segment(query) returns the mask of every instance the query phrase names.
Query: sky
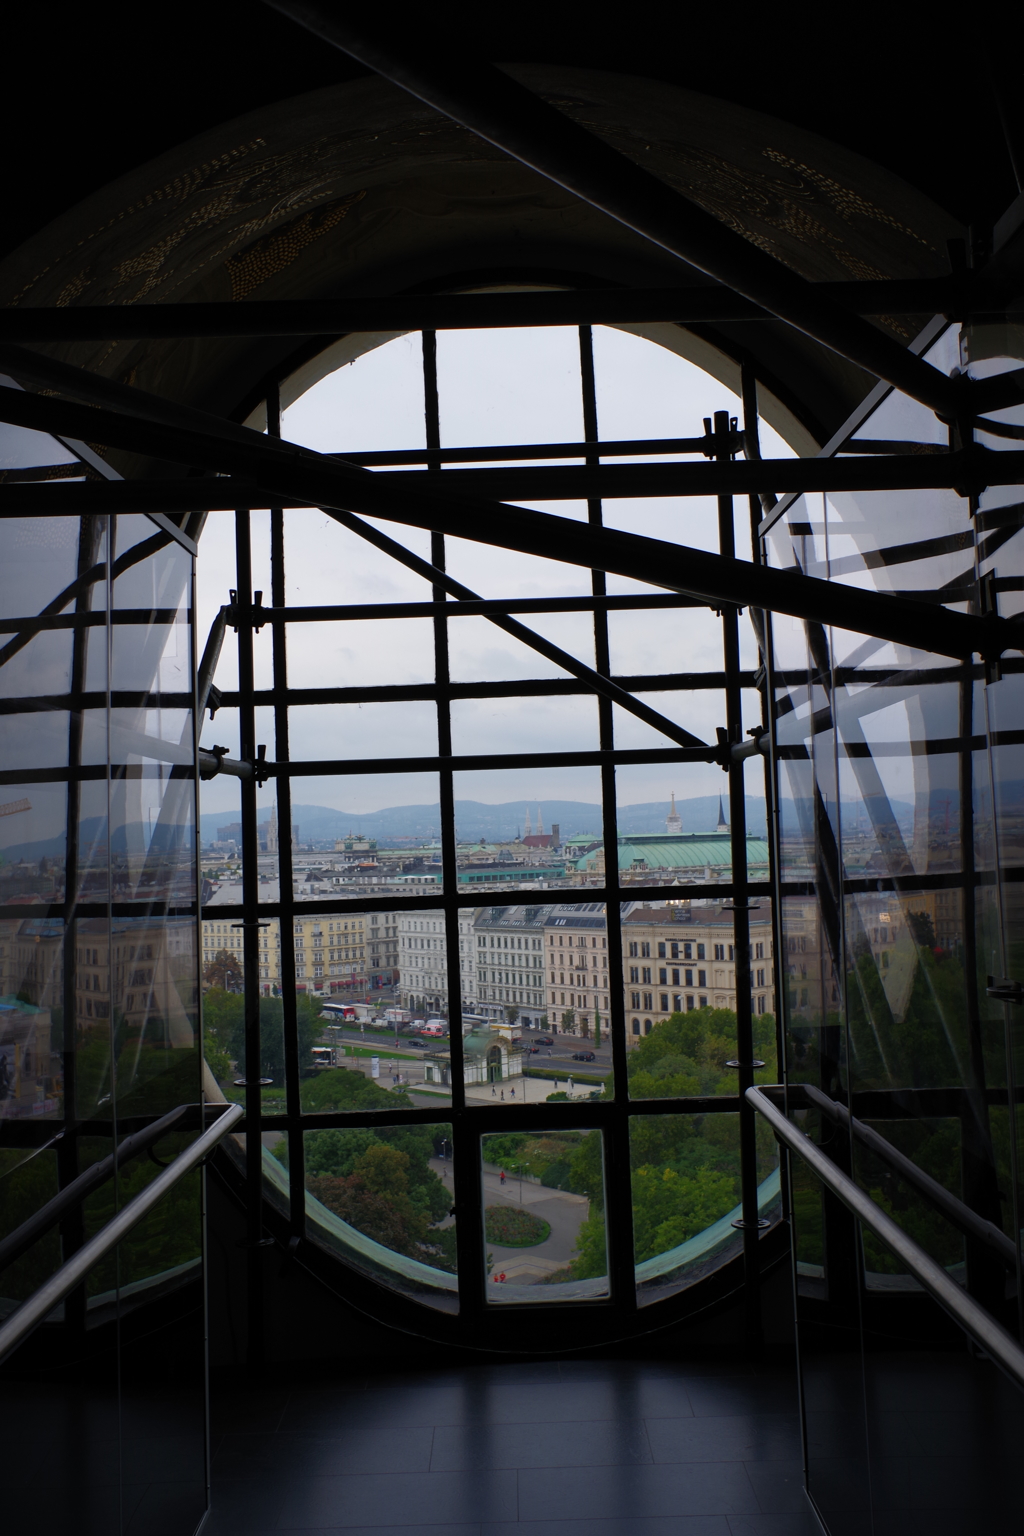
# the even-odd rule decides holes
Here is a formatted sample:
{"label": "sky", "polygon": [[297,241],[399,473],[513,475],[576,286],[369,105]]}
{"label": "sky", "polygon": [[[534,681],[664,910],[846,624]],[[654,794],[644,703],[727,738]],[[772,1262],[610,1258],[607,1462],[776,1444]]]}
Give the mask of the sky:
{"label": "sky", "polygon": [[[459,446],[578,441],[584,437],[577,333],[572,327],[438,333],[438,377],[442,445]],[[421,338],[416,334],[391,340],[315,384],[284,413],[283,436],[319,451],[348,452],[424,447]],[[700,436],[704,417],[719,409],[740,415],[738,397],[696,366],[641,336],[598,326],[593,334],[600,438]],[[431,596],[425,581],[314,509],[286,513],[286,583],[288,604],[425,601]],[[289,682],[294,686],[430,683],[433,669],[431,623],[416,619],[289,626]],[[291,711],[292,759],[399,757],[437,752],[436,716],[431,703],[322,706]],[[581,751],[597,745],[597,702],[585,697],[457,701],[452,710],[455,752]],[[715,670],[721,667],[721,626],[705,609],[613,614],[608,619],[613,672],[620,674]],[[587,596],[586,569],[451,538],[446,547],[448,571],[483,597]],[[452,679],[461,681],[564,677],[561,669],[482,618],[470,616],[449,623]],[[717,546],[717,513],[714,498],[606,501],[605,524],[700,548]],[[596,770],[552,768],[459,774],[455,796],[488,802],[600,799]],[[294,785],[294,799],[358,812],[437,799],[436,778],[420,774],[355,774]],[[202,535],[198,568],[199,645],[234,581],[234,515],[212,512]],[[618,799],[623,804],[719,792],[723,775],[714,765],[644,765],[619,770]],[[645,700],[706,741],[724,719],[724,699],[716,692],[652,694]],[[595,664],[590,615],[527,615],[522,622],[589,664]],[[253,585],[269,596],[269,513],[253,513]],[[668,738],[616,707],[616,745],[667,747]],[[238,747],[236,711],[223,711],[203,728],[202,743]],[[235,809],[236,786],[217,778],[203,785],[203,811]],[[428,533],[383,521],[378,526],[417,555],[429,557]],[[256,687],[272,686],[270,631],[255,637]],[[229,631],[216,679],[221,688],[237,687],[237,661]],[[764,456],[794,456],[794,451],[766,423],[761,427]],[[563,517],[586,519],[586,503],[527,503]],[[738,554],[750,558],[745,502],[737,499]],[[257,738],[275,756],[272,712],[260,710]],[[615,594],[658,590],[612,575],[607,588]],[[756,646],[744,616],[742,662],[756,668]],[[756,695],[743,701],[751,721],[760,718]]]}

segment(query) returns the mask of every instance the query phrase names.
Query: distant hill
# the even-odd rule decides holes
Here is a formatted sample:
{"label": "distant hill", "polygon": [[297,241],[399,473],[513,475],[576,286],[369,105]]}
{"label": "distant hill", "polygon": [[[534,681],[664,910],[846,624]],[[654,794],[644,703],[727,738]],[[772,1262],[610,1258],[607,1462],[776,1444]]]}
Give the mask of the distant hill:
{"label": "distant hill", "polygon": [[[390,807],[364,815],[311,804],[297,804],[292,811],[302,841],[327,842],[353,831],[381,840],[437,840],[440,830],[439,806],[435,804]],[[457,829],[460,840],[501,840],[525,831],[526,802],[518,801],[495,805],[463,799],[456,802]],[[591,802],[557,800],[540,803],[545,832],[556,822],[564,838],[590,834],[601,837],[601,807]],[[619,832],[626,835],[664,831],[668,807],[664,800],[618,807]],[[703,833],[714,829],[718,819],[719,798],[716,794],[675,801],[684,833]],[[22,860],[37,864],[41,857],[63,857],[66,848],[63,834],[48,838],[0,845],[0,858],[5,865]],[[790,835],[800,835],[802,823],[812,824],[812,809],[784,795],[782,803],[783,824]],[[137,822],[117,829],[114,838],[114,853],[146,848],[148,830]],[[937,786],[929,792],[930,814],[937,821],[957,814],[955,791]],[[766,830],[764,797],[747,796],[746,807],[748,832],[764,837]],[[235,819],[230,812],[206,812],[200,817],[203,842],[215,840],[219,829]],[[102,844],[105,837],[105,817],[89,817],[81,821],[82,846]],[[1024,781],[1010,781],[1001,787],[1003,812],[1024,808]],[[915,807],[908,801],[892,800],[891,807],[905,836],[912,832]],[[843,813],[849,825],[866,822],[862,805],[843,801]],[[270,801],[259,809],[259,821],[266,824],[272,807]],[[530,802],[531,815],[536,821],[537,803]],[[722,803],[727,808],[724,777]]]}
{"label": "distant hill", "polygon": [[[440,814],[438,804],[391,807],[361,815],[322,806],[298,804],[293,806],[293,822],[298,825],[301,842],[331,840],[352,831],[380,839],[437,839],[440,834]],[[469,800],[456,801],[456,823],[459,840],[503,840],[525,830],[526,803],[522,801],[493,805]],[[545,832],[557,823],[563,838],[588,834],[602,836],[601,807],[596,803],[554,800],[540,803]],[[663,801],[618,807],[619,833],[631,834],[664,831],[668,805]],[[715,828],[720,808],[717,795],[676,801],[684,832],[706,832]],[[765,799],[747,797],[748,830],[765,834]],[[216,838],[218,829],[235,819],[222,813],[205,813],[200,820],[204,842]],[[259,810],[259,822],[266,823],[272,807],[268,804]],[[531,803],[530,812],[536,832],[537,803]]]}

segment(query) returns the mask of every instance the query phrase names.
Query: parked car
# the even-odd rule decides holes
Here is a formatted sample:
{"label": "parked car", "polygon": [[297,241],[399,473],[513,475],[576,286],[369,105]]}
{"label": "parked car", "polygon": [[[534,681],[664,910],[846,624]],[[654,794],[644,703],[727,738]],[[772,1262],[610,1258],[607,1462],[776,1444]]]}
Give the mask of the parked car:
{"label": "parked car", "polygon": [[418,1049],[427,1049],[427,1042],[417,1038],[415,1039],[410,1039],[405,1042],[407,1046]]}
{"label": "parked car", "polygon": [[545,1046],[549,1047],[553,1045],[554,1041],[551,1037],[541,1036],[537,1042],[539,1046]]}
{"label": "parked car", "polygon": [[596,1060],[595,1052],[590,1051],[577,1051],[572,1054],[572,1059],[577,1061],[592,1062]]}

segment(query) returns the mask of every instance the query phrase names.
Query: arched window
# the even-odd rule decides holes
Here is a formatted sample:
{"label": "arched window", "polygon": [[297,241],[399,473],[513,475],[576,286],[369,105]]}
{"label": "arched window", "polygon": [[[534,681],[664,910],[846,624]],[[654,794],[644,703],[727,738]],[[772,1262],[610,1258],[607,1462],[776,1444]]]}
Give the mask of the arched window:
{"label": "arched window", "polygon": [[[675,1067],[700,1044],[669,1035],[673,1023],[627,1017],[630,958],[659,954],[733,922],[730,834],[714,827],[722,775],[713,760],[723,726],[738,740],[761,706],[748,684],[741,719],[725,720],[723,654],[754,670],[757,640],[744,617],[739,650],[725,643],[736,614],[720,614],[635,577],[600,575],[567,559],[486,546],[459,495],[536,507],[583,533],[590,522],[702,548],[719,548],[718,504],[646,494],[642,477],[621,496],[590,503],[577,474],[599,440],[620,472],[705,456],[707,417],[726,456],[741,452],[737,368],[722,357],[717,378],[686,359],[684,333],[665,327],[665,345],[611,328],[404,334],[356,357],[345,341],[280,381],[281,416],[268,404],[270,433],[366,466],[390,500],[381,519],[310,509],[248,514],[252,565],[234,569],[234,520],[212,514],[203,549],[210,594],[229,584],[271,593],[275,619],[257,639],[255,684],[288,715],[264,802],[280,824],[311,828],[311,843],[261,855],[260,903],[301,957],[299,918],[351,917],[400,932],[393,986],[353,968],[350,987],[364,1017],[342,1022],[336,1066],[305,1079],[324,984],[314,972],[301,999],[282,987],[285,1074],[299,1073],[263,1144],[264,1186],[279,1205],[305,1190],[305,1213],[289,1216],[326,1256],[442,1312],[527,1302],[541,1309],[633,1291],[633,1306],[684,1293],[691,1278],[738,1254],[739,1138],[735,1077],[718,1061],[719,1094]],[[557,1279],[527,1256],[504,1260],[505,1283],[489,1283],[479,1191],[514,1153],[574,1218],[558,1221]],[[692,1233],[681,1220],[633,1221],[650,1187],[627,1168],[673,1168],[711,1098],[719,1108],[713,1190]],[[551,992],[551,1013],[534,1020],[521,964],[525,950],[560,952],[559,988],[601,950],[607,993]],[[376,1218],[357,1191],[378,1143],[393,1150],[394,1191],[417,1189],[417,1227]],[[444,535],[403,523],[400,489],[426,480],[450,502]],[[601,694],[599,657],[616,677],[644,677],[644,699]],[[608,1227],[665,1232],[629,1254],[606,1239]],[[443,1141],[454,1164],[457,1218],[432,1162]],[[728,537],[750,558],[750,523],[744,506]],[[604,835],[613,812],[622,828],[617,859],[604,857]],[[772,1209],[778,1180],[770,1159],[762,1173],[762,1207]],[[747,864],[768,866],[764,838],[754,826]],[[715,1050],[735,1054],[728,1023],[718,1019]],[[681,750],[679,720],[707,751]],[[763,424],[766,453],[789,452]],[[466,954],[448,938],[461,932],[477,934]],[[589,1237],[577,1241],[581,1192]],[[571,1060],[581,1036],[593,1061]],[[224,574],[209,579],[219,549]],[[651,1095],[642,1117],[630,1106]]]}

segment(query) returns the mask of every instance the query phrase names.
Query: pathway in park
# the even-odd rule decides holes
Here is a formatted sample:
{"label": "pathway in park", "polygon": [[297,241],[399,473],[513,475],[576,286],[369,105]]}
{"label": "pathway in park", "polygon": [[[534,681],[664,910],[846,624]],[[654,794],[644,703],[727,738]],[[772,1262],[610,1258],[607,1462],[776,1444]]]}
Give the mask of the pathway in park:
{"label": "pathway in park", "polygon": [[[493,1256],[493,1273],[505,1272],[508,1281],[523,1284],[542,1281],[544,1277],[567,1266],[574,1254],[579,1228],[590,1212],[588,1197],[562,1191],[552,1190],[525,1178],[520,1182],[519,1177],[507,1173],[505,1185],[501,1184],[499,1170],[485,1164],[483,1174],[484,1206],[495,1205],[521,1206],[550,1225],[550,1235],[543,1243],[531,1248],[509,1247],[488,1243],[487,1253]],[[452,1185],[452,1164],[433,1157],[429,1165],[447,1184]]]}

